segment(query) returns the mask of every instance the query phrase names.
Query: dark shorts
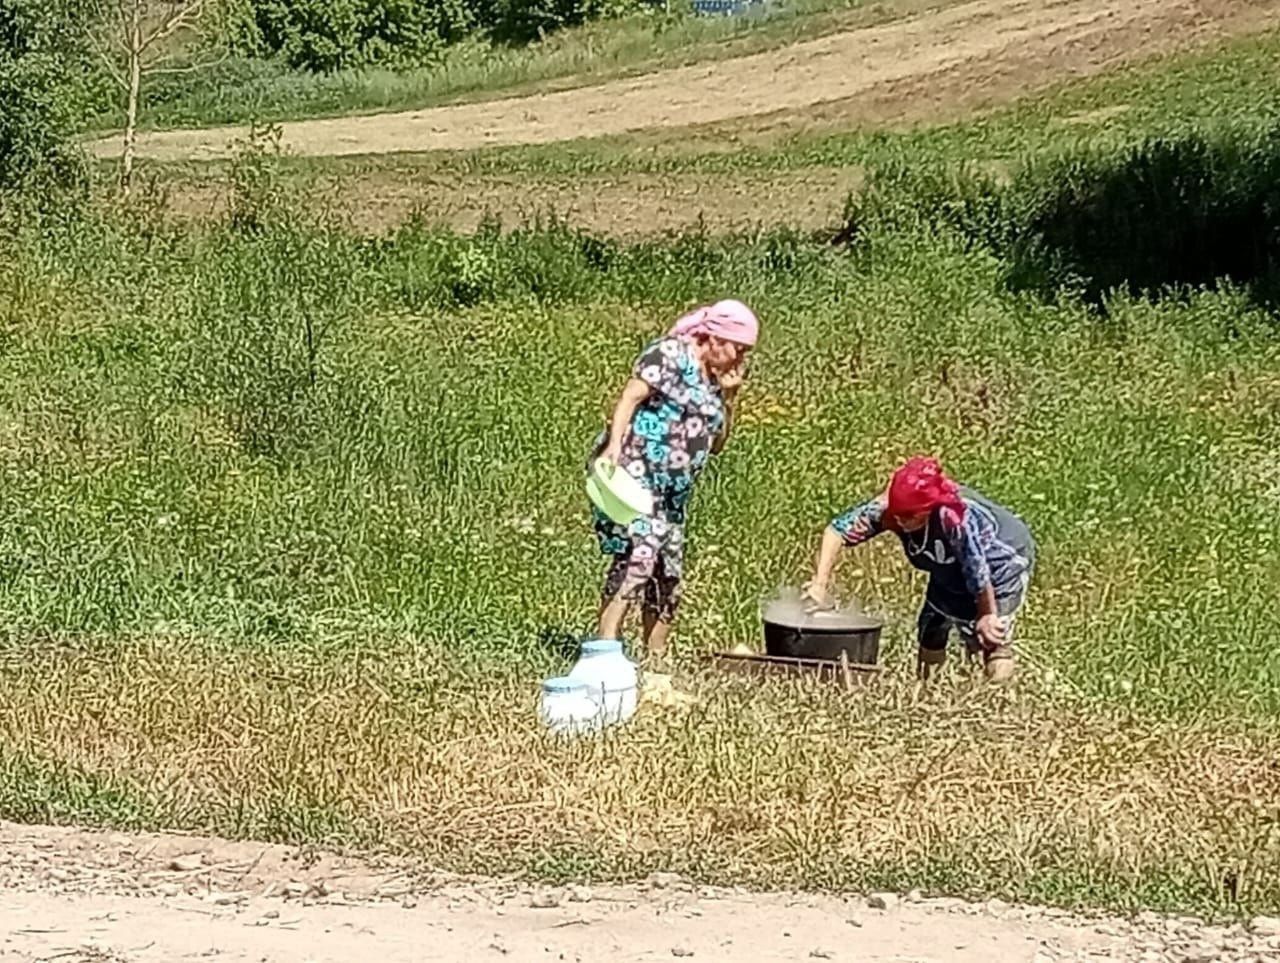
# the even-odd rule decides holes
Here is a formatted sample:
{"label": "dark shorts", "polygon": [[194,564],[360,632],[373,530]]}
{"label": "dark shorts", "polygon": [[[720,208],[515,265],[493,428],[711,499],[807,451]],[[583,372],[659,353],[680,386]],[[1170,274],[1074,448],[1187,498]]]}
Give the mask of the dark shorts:
{"label": "dark shorts", "polygon": [[917,623],[918,643],[921,649],[937,652],[945,650],[953,632],[959,636],[970,656],[984,655],[989,659],[1012,657],[1012,643],[1018,614],[1023,602],[1023,598],[1002,601],[997,608],[1005,625],[1006,644],[986,653],[976,633],[976,620],[957,618],[936,607],[927,600],[922,607]]}

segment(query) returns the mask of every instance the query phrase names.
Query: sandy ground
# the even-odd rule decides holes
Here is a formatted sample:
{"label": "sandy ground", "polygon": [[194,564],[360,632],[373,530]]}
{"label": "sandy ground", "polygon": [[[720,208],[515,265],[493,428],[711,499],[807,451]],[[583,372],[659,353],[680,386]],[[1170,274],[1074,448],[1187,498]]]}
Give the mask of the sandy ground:
{"label": "sandy ground", "polygon": [[[700,173],[593,175],[570,181],[540,177],[419,174],[412,171],[357,172],[327,175],[323,180],[330,209],[340,212],[354,230],[372,235],[394,228],[420,212],[430,223],[441,223],[465,232],[474,231],[486,217],[496,216],[509,227],[551,213],[578,228],[623,239],[639,239],[703,225],[709,231],[747,230],[761,224],[785,223],[800,230],[822,230],[836,224],[846,198],[861,186],[864,176],[859,168],[811,167],[783,173]],[[170,184],[167,209],[178,218],[199,221],[221,217],[229,205],[227,184],[211,177],[194,181],[179,180]]]}
{"label": "sandy ground", "polygon": [[[712,125],[738,119],[802,113],[819,105],[848,104],[864,97],[873,105],[888,96],[883,113],[902,101],[968,100],[991,84],[1025,90],[1033,81],[1010,64],[1042,65],[1041,73],[1061,80],[1064,55],[1071,54],[1070,74],[1088,72],[1202,37],[1274,23],[1280,0],[977,0],[883,25],[844,32],[774,50],[719,62],[669,69],[636,78],[544,94],[406,112],[285,123],[284,147],[301,157],[472,149],[498,145],[537,144],[657,129]],[[139,156],[162,160],[211,159],[228,155],[232,141],[245,135],[245,127],[145,133],[138,142]],[[117,156],[122,146],[115,137],[90,144],[97,157]],[[922,98],[921,84],[934,92]]]}
{"label": "sandy ground", "polygon": [[659,875],[629,887],[535,888],[514,880],[470,880],[438,874],[404,860],[353,857],[181,835],[113,834],[0,823],[0,961],[169,961],[193,959],[311,963],[483,960],[544,961],[750,960],[779,961],[834,960],[965,963],[1139,960],[1155,963],[1207,963],[1214,960],[1280,962],[1280,920],[1257,919],[1249,926],[1211,927],[1190,919],[1164,919],[1147,913],[1135,920],[1074,917],[1062,911],[887,894],[844,898],[695,887],[677,878]]}

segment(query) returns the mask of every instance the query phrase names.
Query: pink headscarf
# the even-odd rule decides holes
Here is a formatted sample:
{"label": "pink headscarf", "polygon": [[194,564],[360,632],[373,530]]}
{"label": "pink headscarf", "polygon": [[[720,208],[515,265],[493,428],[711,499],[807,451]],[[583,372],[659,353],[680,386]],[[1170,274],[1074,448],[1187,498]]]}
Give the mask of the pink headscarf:
{"label": "pink headscarf", "polygon": [[734,300],[724,300],[712,305],[698,309],[678,320],[670,333],[676,336],[690,336],[702,334],[748,346],[755,346],[759,335],[759,323],[751,309],[741,302]]}

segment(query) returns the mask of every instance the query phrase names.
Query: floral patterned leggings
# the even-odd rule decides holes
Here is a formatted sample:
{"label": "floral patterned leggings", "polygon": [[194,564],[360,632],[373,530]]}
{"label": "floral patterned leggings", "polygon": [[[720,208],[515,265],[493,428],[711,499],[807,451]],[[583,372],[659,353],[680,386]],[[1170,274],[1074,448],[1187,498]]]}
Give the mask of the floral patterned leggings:
{"label": "floral patterned leggings", "polygon": [[602,597],[606,604],[619,596],[630,601],[640,601],[643,610],[663,622],[673,622],[681,596],[681,581],[679,577],[666,574],[663,562],[659,559],[652,573],[646,577],[637,573],[632,560],[626,557],[614,557],[607,572]]}
{"label": "floral patterned leggings", "polygon": [[673,622],[681,599],[683,558],[683,529],[681,516],[639,519],[626,529],[597,514],[596,523],[602,550],[612,556],[606,576],[602,597],[605,604],[619,597],[632,602],[640,602],[645,612],[664,622]]}

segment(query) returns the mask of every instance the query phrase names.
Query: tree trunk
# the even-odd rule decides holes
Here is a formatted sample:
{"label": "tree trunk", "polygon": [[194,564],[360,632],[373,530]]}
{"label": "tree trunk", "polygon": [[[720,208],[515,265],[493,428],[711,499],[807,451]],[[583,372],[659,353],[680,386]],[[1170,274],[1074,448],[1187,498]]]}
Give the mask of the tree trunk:
{"label": "tree trunk", "polygon": [[132,18],[127,39],[129,75],[128,80],[127,111],[120,179],[121,190],[124,195],[128,195],[131,189],[134,159],[136,150],[137,117],[141,80],[141,62],[143,42],[141,23],[142,0],[135,0],[132,4]]}

